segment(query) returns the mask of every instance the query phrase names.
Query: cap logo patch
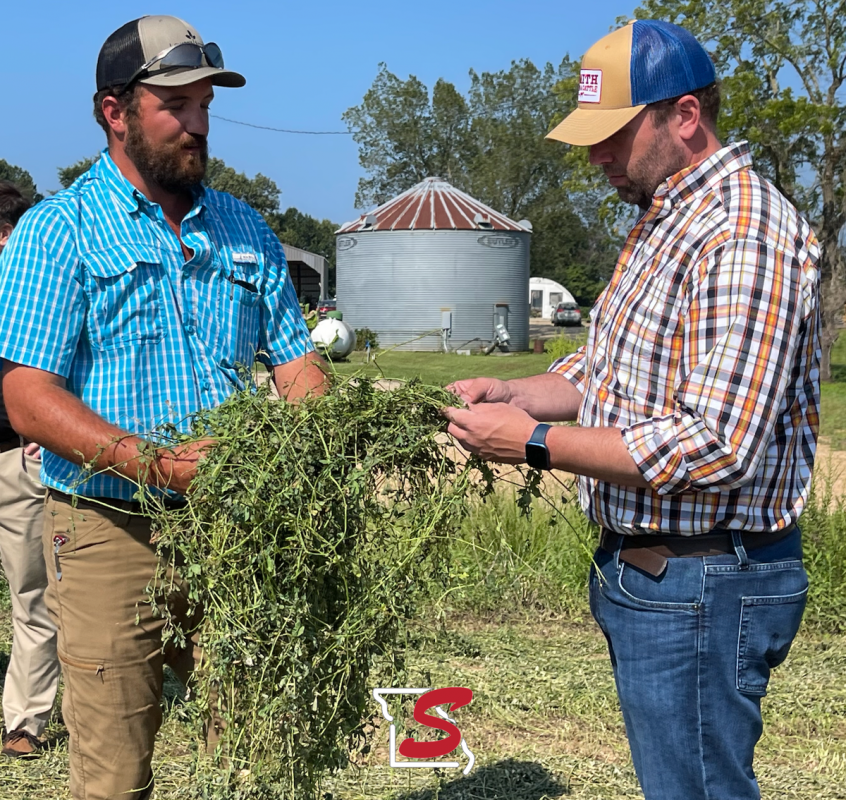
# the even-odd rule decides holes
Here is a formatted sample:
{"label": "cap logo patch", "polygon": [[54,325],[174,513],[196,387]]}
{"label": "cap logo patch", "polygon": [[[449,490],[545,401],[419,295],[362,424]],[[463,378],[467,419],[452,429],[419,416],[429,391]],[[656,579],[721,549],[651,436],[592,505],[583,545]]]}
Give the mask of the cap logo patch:
{"label": "cap logo patch", "polygon": [[601,98],[602,76],[602,70],[598,69],[582,69],[580,73],[580,82],[578,96],[578,102],[583,103],[599,103]]}
{"label": "cap logo patch", "polygon": [[197,38],[189,29],[187,32],[186,38],[191,41],[195,41]]}

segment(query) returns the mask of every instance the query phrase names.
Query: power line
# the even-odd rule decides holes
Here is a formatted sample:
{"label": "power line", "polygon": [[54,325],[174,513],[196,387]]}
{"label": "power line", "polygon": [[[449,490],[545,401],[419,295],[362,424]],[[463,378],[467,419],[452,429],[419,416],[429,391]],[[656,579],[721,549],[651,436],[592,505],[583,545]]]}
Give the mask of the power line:
{"label": "power line", "polygon": [[211,113],[210,117],[231,123],[253,128],[258,129],[290,134],[311,135],[352,135],[350,131],[323,131],[301,130],[285,129],[254,124],[224,117]]}

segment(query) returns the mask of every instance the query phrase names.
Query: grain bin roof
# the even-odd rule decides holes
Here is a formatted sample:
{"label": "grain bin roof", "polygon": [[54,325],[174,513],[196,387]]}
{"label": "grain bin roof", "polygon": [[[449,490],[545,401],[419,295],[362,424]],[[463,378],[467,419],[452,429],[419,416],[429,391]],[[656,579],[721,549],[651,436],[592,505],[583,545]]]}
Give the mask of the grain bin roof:
{"label": "grain bin roof", "polygon": [[531,225],[527,222],[517,223],[464,193],[440,178],[433,177],[427,179],[356,220],[345,224],[338,230],[338,234],[372,231],[446,230],[476,230],[531,231]]}

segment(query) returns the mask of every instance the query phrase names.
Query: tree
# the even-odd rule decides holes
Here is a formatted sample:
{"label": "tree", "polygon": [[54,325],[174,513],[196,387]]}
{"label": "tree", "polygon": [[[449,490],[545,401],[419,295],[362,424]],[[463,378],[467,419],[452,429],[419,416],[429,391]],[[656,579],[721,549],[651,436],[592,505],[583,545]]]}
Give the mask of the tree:
{"label": "tree", "polygon": [[223,160],[210,157],[204,182],[206,186],[215,190],[227,192],[248,204],[261,214],[267,216],[278,211],[280,191],[276,183],[259,172],[252,180],[243,173],[238,173],[234,168],[227,166]]}
{"label": "tree", "polygon": [[403,82],[382,63],[374,83],[365,95],[362,104],[347,110],[342,116],[359,146],[359,163],[368,175],[360,179],[354,205],[360,208],[379,204],[428,177],[439,176],[451,182],[460,182],[467,162],[475,154],[469,133],[470,120],[466,101],[450,83],[438,79],[430,100],[428,89],[413,75]]}
{"label": "tree", "polygon": [[43,195],[38,192],[34,181],[29,172],[22,168],[11,164],[0,158],[0,180],[5,180],[15,184],[24,196],[25,196],[34,203],[36,203],[43,199]]}
{"label": "tree", "polygon": [[[583,203],[577,185],[564,187],[564,182],[575,174],[571,156],[563,146],[545,140],[552,119],[563,106],[555,88],[579,73],[578,68],[566,57],[557,68],[550,64],[539,70],[530,60],[514,61],[509,69],[494,73],[470,73],[471,87],[465,99],[450,83],[440,79],[431,94],[415,76],[403,82],[383,65],[361,105],[348,110],[343,116],[359,147],[359,161],[366,174],[360,181],[355,200],[358,207],[382,203],[427,177],[438,175],[514,220],[529,219],[534,227],[531,256],[532,274],[577,283],[579,303],[592,304],[612,269],[616,255],[605,221],[596,216],[597,206]],[[564,105],[572,108],[575,92]]]}
{"label": "tree", "polygon": [[638,18],[659,18],[685,26],[710,49],[722,79],[724,99],[719,134],[725,139],[749,139],[757,167],[809,220],[821,244],[822,317],[823,321],[821,378],[831,380],[831,349],[838,336],[846,294],[846,261],[840,241],[846,219],[846,108],[843,91],[846,74],[846,2],[840,0],[666,0],[646,0],[636,12]]}
{"label": "tree", "polygon": [[99,158],[99,154],[94,156],[81,159],[70,166],[58,169],[58,175],[61,186],[65,189],[71,185],[83,174],[88,171]]}

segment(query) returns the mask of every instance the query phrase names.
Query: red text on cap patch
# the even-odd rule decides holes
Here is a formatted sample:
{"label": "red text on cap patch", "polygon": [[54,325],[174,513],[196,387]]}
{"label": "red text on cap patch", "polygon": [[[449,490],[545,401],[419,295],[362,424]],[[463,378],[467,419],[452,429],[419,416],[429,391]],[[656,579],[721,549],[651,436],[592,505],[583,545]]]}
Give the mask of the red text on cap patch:
{"label": "red text on cap patch", "polygon": [[602,75],[602,70],[596,69],[582,69],[580,73],[580,83],[578,95],[578,102],[591,103],[599,103],[601,97]]}

